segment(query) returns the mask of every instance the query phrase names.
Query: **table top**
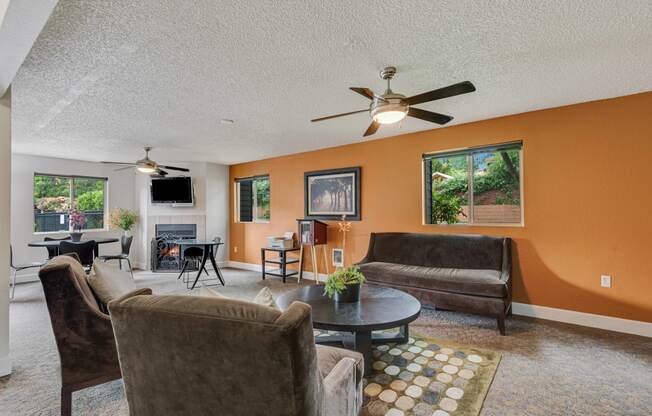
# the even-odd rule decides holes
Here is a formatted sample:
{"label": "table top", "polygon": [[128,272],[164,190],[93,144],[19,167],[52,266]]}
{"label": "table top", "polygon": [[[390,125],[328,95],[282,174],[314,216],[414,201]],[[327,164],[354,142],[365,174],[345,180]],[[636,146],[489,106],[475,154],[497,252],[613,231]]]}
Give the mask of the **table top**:
{"label": "table top", "polygon": [[292,251],[296,251],[300,250],[300,247],[284,248],[278,248],[266,247],[262,247],[261,250],[269,251],[282,252]]}
{"label": "table top", "polygon": [[420,315],[421,305],[416,298],[404,292],[395,289],[364,284],[361,288],[361,302],[349,303],[336,302],[324,295],[324,284],[307,286],[287,292],[280,296],[276,302],[281,310],[286,310],[292,302],[299,301],[309,304],[312,308],[313,327],[322,329],[348,331],[367,331],[394,328],[412,322]]}
{"label": "table top", "polygon": [[224,244],[223,242],[219,242],[212,240],[190,239],[181,239],[179,240],[174,240],[173,243],[179,245],[200,245],[204,246],[213,245],[217,245]]}
{"label": "table top", "polygon": [[[35,241],[28,243],[28,247],[58,247],[61,241],[73,242],[70,240],[55,240],[45,241],[41,240],[39,241]],[[110,238],[96,237],[98,238],[86,239],[79,242],[83,243],[87,241],[92,240],[97,244],[102,244],[118,242],[121,240],[117,238]]]}

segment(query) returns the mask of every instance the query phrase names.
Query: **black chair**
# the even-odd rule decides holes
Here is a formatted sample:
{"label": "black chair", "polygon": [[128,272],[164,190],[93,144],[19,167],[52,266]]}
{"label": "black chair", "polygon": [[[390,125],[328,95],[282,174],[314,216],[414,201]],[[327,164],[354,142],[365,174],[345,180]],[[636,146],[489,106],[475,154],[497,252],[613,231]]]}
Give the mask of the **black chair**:
{"label": "black chair", "polygon": [[[48,259],[51,259],[59,255],[59,248],[60,247],[57,246],[53,247],[46,247],[46,248],[48,252]],[[71,240],[71,236],[66,236],[68,237],[58,238],[48,237],[44,237],[43,241],[58,241]]]}
{"label": "black chair", "polygon": [[17,273],[23,270],[34,268],[41,268],[46,262],[35,262],[28,264],[14,264],[13,253],[13,249],[10,244],[10,267],[12,270],[12,275],[11,292],[10,299],[14,299],[15,290],[16,282],[16,277]]}
{"label": "black chair", "polygon": [[[204,249],[201,247],[195,246],[191,246],[183,250],[183,262],[181,271],[178,277],[178,279],[184,276],[183,281],[186,285],[189,290],[191,287],[190,285],[189,272],[198,270],[198,269],[204,254]],[[204,271],[208,277],[209,276],[208,272],[205,267],[199,272],[199,276]]]}
{"label": "black chair", "polygon": [[116,255],[104,255],[98,257],[103,261],[118,260],[120,269],[122,269],[122,261],[125,260],[129,266],[129,270],[133,280],[133,272],[129,257],[130,249],[133,240],[133,236],[124,236],[124,234],[121,238],[121,253]]}
{"label": "black chair", "polygon": [[89,271],[92,266],[95,257],[96,249],[96,244],[94,240],[87,240],[89,241],[77,242],[65,241],[61,241],[59,248],[59,254],[76,253],[79,258],[82,265]]}

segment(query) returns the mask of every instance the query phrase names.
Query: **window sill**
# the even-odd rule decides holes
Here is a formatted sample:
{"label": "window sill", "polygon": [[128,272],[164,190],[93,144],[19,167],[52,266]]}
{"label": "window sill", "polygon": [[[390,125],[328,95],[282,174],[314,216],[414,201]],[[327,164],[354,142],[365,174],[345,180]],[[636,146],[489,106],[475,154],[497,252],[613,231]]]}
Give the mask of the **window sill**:
{"label": "window sill", "polygon": [[234,223],[241,224],[268,224],[272,222],[270,221],[237,221]]}
{"label": "window sill", "polygon": [[464,223],[447,224],[439,223],[435,224],[427,223],[423,222],[422,225],[429,226],[454,227],[505,227],[524,228],[526,224],[522,223],[474,223],[472,224]]}
{"label": "window sill", "polygon": [[[65,234],[69,234],[73,231],[65,230],[60,231],[40,232],[33,232],[33,235],[50,235]],[[106,232],[111,231],[107,228],[104,228],[100,229],[90,229],[80,230],[81,233],[94,232]]]}

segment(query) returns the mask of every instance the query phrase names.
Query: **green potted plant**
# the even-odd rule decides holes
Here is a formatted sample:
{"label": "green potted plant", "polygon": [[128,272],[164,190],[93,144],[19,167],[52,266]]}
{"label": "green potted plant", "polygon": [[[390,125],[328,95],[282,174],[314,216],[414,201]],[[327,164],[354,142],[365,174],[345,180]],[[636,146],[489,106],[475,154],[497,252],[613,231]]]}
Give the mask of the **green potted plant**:
{"label": "green potted plant", "polygon": [[119,229],[123,230],[124,235],[127,235],[131,229],[138,221],[138,212],[122,208],[116,208],[111,212],[110,217],[110,223],[111,227],[115,229]]}
{"label": "green potted plant", "polygon": [[340,268],[328,277],[325,283],[325,294],[337,302],[358,302],[360,299],[360,290],[361,286],[366,280],[364,276],[359,270],[358,266],[352,266],[345,268]]}

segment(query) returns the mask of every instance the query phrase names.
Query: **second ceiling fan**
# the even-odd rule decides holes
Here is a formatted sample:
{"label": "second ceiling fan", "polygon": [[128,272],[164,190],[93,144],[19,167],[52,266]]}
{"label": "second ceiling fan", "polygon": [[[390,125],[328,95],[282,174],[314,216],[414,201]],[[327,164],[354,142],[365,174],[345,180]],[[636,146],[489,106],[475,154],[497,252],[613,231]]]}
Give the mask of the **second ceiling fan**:
{"label": "second ceiling fan", "polygon": [[107,164],[126,165],[123,167],[115,170],[118,171],[127,169],[136,168],[139,172],[153,174],[151,175],[165,176],[169,173],[163,169],[173,170],[183,172],[189,172],[189,169],[180,167],[165,165],[160,165],[149,157],[149,153],[153,148],[148,146],[144,147],[145,153],[145,158],[138,160],[134,163],[122,162],[100,162]]}
{"label": "second ceiling fan", "polygon": [[376,133],[381,124],[391,124],[402,120],[405,116],[409,116],[442,125],[451,121],[454,117],[412,107],[414,105],[445,98],[472,92],[476,90],[473,84],[469,80],[409,97],[393,92],[390,87],[390,83],[396,72],[396,67],[386,67],[380,73],[381,78],[387,81],[387,88],[383,95],[378,95],[368,88],[350,87],[351,90],[371,100],[369,109],[360,110],[313,119],[312,122],[316,122],[358,113],[369,112],[372,118],[372,122],[364,134],[365,137]]}

